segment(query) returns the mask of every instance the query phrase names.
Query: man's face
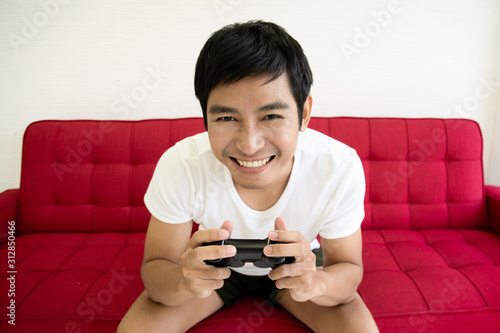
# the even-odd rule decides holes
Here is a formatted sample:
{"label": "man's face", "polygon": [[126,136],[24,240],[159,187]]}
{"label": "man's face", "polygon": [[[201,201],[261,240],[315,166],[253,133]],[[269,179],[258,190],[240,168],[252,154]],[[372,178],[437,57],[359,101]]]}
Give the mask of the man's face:
{"label": "man's face", "polygon": [[216,158],[228,168],[232,176],[236,189],[263,189],[272,186],[285,187],[292,169],[294,153],[296,148],[299,130],[305,131],[309,120],[312,100],[309,96],[304,106],[304,114],[300,130],[296,103],[290,89],[286,73],[278,78],[266,84],[268,76],[251,77],[243,79],[233,84],[218,86],[210,92],[207,104],[207,125],[211,147]]}

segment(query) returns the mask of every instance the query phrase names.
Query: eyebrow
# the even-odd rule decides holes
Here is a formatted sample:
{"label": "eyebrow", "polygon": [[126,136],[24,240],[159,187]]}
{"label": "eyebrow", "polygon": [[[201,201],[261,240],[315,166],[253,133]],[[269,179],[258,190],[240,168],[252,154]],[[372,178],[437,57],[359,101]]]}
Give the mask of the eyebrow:
{"label": "eyebrow", "polygon": [[263,106],[259,108],[258,109],[259,112],[264,111],[268,111],[284,109],[288,109],[290,108],[288,104],[284,102],[280,101],[276,101],[276,102],[271,103]]}
{"label": "eyebrow", "polygon": [[211,114],[231,113],[238,113],[238,110],[234,108],[224,106],[216,104],[210,107],[209,112]]}
{"label": "eyebrow", "polygon": [[[257,109],[258,112],[270,111],[275,110],[288,109],[290,108],[288,104],[284,102],[280,101],[276,101],[266,105],[262,106]],[[230,114],[239,113],[238,109],[230,107],[224,106],[217,104],[215,104],[210,107],[209,112],[211,114],[219,114],[223,113]]]}

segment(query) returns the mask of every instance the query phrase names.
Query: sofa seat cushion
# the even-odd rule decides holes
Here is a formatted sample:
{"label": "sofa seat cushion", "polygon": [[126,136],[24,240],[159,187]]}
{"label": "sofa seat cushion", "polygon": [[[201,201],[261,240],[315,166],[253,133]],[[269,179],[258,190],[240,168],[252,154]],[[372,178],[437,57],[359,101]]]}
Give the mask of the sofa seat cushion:
{"label": "sofa seat cushion", "polygon": [[410,326],[414,332],[435,332],[436,327],[448,327],[450,331],[490,332],[494,328],[500,327],[500,237],[484,231],[465,229],[389,230],[363,230],[364,278],[359,288],[360,294],[376,319],[381,330],[402,332]]}
{"label": "sofa seat cushion", "polygon": [[[16,240],[16,268],[15,279],[16,331],[39,332],[114,332],[120,321],[130,306],[144,289],[140,274],[144,245],[145,233],[37,233],[18,236]],[[228,309],[224,309],[193,328],[193,332],[213,332],[214,326],[222,333],[224,328],[232,332],[239,328],[243,331],[260,326],[277,331],[284,328],[291,332],[303,332],[309,329],[281,308],[271,308],[264,299],[254,298],[241,299]],[[1,269],[0,290],[8,291],[10,282],[5,275],[8,269]],[[7,325],[8,318],[5,311],[1,313],[0,332],[8,331],[15,326]],[[7,243],[0,244],[0,257],[7,258]],[[6,310],[9,300],[2,296],[0,306]]]}
{"label": "sofa seat cushion", "polygon": [[[444,324],[453,331],[489,332],[494,325],[500,325],[500,237],[483,231],[462,229],[456,230],[387,230],[363,230],[364,278],[359,291],[382,331],[403,332],[410,326],[417,332],[432,332]],[[81,332],[113,332],[124,314],[143,289],[140,273],[145,233],[39,233],[18,236],[16,240],[16,271],[15,278],[16,330],[25,331]],[[309,331],[305,326],[281,308],[271,308],[263,299],[247,297],[239,300],[230,308],[219,311],[192,328],[191,332],[236,331],[273,331],[285,329],[290,332],[302,332]],[[10,290],[5,268],[0,283],[1,290]],[[8,330],[6,315],[2,313],[0,331]],[[1,256],[8,257],[5,242],[0,249]],[[7,307],[9,299],[3,296],[1,306]]]}
{"label": "sofa seat cushion", "polygon": [[[115,331],[119,321],[144,288],[140,276],[140,270],[144,245],[145,233],[38,233],[17,236],[16,241],[16,273],[6,275],[15,277],[15,287],[16,321],[16,331],[35,332],[104,332]],[[1,269],[0,290],[8,291],[11,286],[5,275],[7,270]],[[15,327],[6,324],[5,310],[3,312],[0,330],[5,332],[7,327]],[[7,258],[7,248],[5,243],[0,246],[1,258]],[[6,309],[9,299],[1,297],[1,308]]]}
{"label": "sofa seat cushion", "polygon": [[235,301],[230,308],[222,309],[191,328],[188,332],[193,333],[230,332],[258,332],[267,333],[286,332],[288,333],[311,332],[311,330],[281,307],[274,307],[270,306],[268,301],[260,297],[244,297]]}

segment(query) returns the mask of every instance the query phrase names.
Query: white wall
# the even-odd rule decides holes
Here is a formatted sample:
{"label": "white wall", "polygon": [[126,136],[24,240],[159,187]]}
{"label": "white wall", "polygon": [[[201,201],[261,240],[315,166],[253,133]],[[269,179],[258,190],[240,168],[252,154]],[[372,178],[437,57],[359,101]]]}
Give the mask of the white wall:
{"label": "white wall", "polygon": [[315,116],[463,117],[478,120],[482,129],[485,142],[484,162],[488,183],[500,185],[500,116],[496,116],[500,109],[500,0],[386,0],[328,1],[204,0],[136,1],[0,0],[0,191],[19,186],[22,134],[29,123],[42,119],[137,119],[199,116],[201,112],[193,91],[193,75],[196,58],[207,37],[225,24],[252,19],[271,20],[285,27],[303,46],[312,66],[315,78],[313,89]]}

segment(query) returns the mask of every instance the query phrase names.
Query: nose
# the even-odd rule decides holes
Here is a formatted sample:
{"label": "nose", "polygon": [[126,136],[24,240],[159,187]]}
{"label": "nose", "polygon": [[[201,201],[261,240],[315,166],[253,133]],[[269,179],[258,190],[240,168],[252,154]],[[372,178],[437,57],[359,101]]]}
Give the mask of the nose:
{"label": "nose", "polygon": [[236,146],[244,155],[251,156],[258,152],[262,148],[263,148],[265,144],[265,140],[262,131],[256,126],[249,126],[241,129],[236,142]]}

